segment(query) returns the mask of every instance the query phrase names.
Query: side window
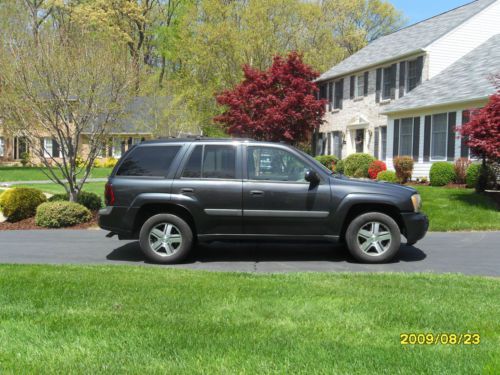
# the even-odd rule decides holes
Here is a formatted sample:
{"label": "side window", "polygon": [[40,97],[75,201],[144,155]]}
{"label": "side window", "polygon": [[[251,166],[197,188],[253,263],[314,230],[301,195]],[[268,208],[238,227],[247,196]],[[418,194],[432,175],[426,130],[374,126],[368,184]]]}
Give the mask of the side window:
{"label": "side window", "polygon": [[309,168],[303,161],[296,156],[286,150],[270,147],[249,146],[247,149],[247,160],[248,178],[252,180],[286,181],[305,182],[304,175]]}
{"label": "side window", "polygon": [[138,147],[130,153],[121,165],[117,172],[117,176],[137,176],[160,177],[165,176],[168,172],[174,159],[181,147],[179,146],[144,146],[142,147]]}
{"label": "side window", "polygon": [[208,178],[231,179],[236,178],[236,147],[231,145],[200,145],[195,147],[194,151],[191,154],[182,174],[182,177],[187,178]]}

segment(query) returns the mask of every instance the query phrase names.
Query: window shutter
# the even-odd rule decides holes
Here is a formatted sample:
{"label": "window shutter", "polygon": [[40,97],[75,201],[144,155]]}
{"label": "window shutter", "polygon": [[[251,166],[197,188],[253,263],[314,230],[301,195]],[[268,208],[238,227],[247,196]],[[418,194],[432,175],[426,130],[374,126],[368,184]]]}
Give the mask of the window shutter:
{"label": "window shutter", "polygon": [[417,75],[418,79],[417,81],[417,85],[421,84],[422,80],[423,62],[423,56],[419,56],[417,59]]}
{"label": "window shutter", "polygon": [[350,77],[350,99],[353,99],[355,96],[355,77],[354,75]]}
{"label": "window shutter", "polygon": [[399,126],[400,120],[398,119],[399,120],[394,120],[394,126],[393,145],[393,155],[394,157],[398,156],[399,152]]}
{"label": "window shutter", "polygon": [[340,82],[340,87],[339,91],[340,91],[339,95],[340,99],[339,104],[339,109],[341,109],[343,108],[343,104],[344,86],[344,79],[341,79]]}
{"label": "window shutter", "polygon": [[365,72],[364,75],[364,91],[363,95],[366,96],[368,95],[369,76],[369,72]]}
{"label": "window shutter", "polygon": [[455,138],[456,116],[456,112],[452,112],[448,113],[448,132],[447,153],[447,159],[448,161],[452,161],[454,160],[455,150]]}
{"label": "window shutter", "polygon": [[419,147],[420,127],[420,117],[414,117],[413,122],[413,151],[413,160],[417,162],[418,161],[419,153]]}
{"label": "window shutter", "polygon": [[43,152],[44,157],[45,155],[45,151],[44,138],[39,138],[42,152]]}
{"label": "window shutter", "polygon": [[405,88],[406,80],[405,78],[406,74],[406,61],[401,61],[399,67],[399,96],[400,98],[404,96],[405,92]]}
{"label": "window shutter", "polygon": [[432,119],[431,116],[425,116],[424,141],[424,152],[423,157],[424,155],[424,161],[429,161],[430,152],[430,148],[431,128],[431,123]]}
{"label": "window shutter", "polygon": [[328,99],[328,107],[330,111],[333,109],[334,95],[334,84],[333,82],[329,82],[327,88],[328,86],[328,91],[327,95]]}
{"label": "window shutter", "polygon": [[113,155],[113,141],[111,137],[110,140],[108,142],[108,157],[112,157]]}
{"label": "window shutter", "polygon": [[327,150],[327,154],[330,155],[332,154],[332,133],[330,132],[331,133],[326,133],[327,137],[327,145],[328,149]]}
{"label": "window shutter", "polygon": [[374,157],[378,159],[379,157],[379,129],[377,126],[374,131]]}
{"label": "window shutter", "polygon": [[381,77],[382,69],[380,68],[376,70],[376,98],[375,98],[377,103],[380,102],[381,90]]}
{"label": "window shutter", "polygon": [[391,86],[390,93],[391,99],[395,99],[396,97],[396,86],[397,68],[397,64],[392,64],[390,72],[391,72],[390,81]]}
{"label": "window shutter", "polygon": [[[467,137],[461,136],[461,157],[466,158],[470,157],[469,156],[469,148],[466,143],[467,141]],[[462,112],[462,125],[468,122],[469,122],[470,111],[466,110],[465,110],[463,111]]]}
{"label": "window shutter", "polygon": [[54,139],[52,139],[53,157],[59,158],[60,156],[60,148],[58,142]]}

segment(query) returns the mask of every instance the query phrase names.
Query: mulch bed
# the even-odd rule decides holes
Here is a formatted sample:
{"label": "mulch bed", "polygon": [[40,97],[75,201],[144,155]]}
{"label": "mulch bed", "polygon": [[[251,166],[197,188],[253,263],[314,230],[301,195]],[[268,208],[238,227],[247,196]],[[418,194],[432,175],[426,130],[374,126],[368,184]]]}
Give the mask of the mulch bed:
{"label": "mulch bed", "polygon": [[51,229],[70,230],[81,229],[98,228],[97,224],[98,216],[97,211],[93,216],[92,220],[86,223],[79,224],[74,226],[61,228],[48,228],[37,226],[35,223],[35,217],[26,219],[16,222],[12,223],[7,221],[0,223],[0,231],[7,230],[44,230]]}

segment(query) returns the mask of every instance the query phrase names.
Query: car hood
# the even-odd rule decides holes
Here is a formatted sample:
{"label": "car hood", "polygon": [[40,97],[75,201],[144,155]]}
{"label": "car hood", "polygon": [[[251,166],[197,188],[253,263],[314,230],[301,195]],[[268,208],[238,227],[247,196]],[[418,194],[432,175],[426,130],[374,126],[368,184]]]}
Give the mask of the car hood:
{"label": "car hood", "polygon": [[416,193],[418,193],[417,190],[411,187],[380,181],[374,181],[366,179],[358,179],[350,178],[346,176],[340,174],[331,176],[332,182],[334,184],[336,183],[344,185],[344,184],[348,185],[353,188],[359,188],[360,192],[366,192],[383,194],[408,197]]}

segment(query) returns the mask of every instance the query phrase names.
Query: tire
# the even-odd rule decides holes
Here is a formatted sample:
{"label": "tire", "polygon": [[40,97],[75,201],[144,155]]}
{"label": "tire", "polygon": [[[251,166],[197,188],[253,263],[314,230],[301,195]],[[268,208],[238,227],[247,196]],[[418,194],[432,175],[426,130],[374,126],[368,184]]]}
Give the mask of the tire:
{"label": "tire", "polygon": [[184,259],[190,251],[193,245],[193,232],[190,226],[184,220],[177,216],[170,214],[157,214],[148,219],[143,225],[140,231],[139,240],[141,249],[148,259],[156,263],[167,264],[172,264],[177,263]]}
{"label": "tire", "polygon": [[347,246],[352,256],[359,261],[365,263],[381,263],[386,262],[393,258],[399,250],[401,241],[401,235],[400,230],[396,222],[389,216],[385,214],[377,212],[369,212],[357,216],[349,225],[345,235]]}

